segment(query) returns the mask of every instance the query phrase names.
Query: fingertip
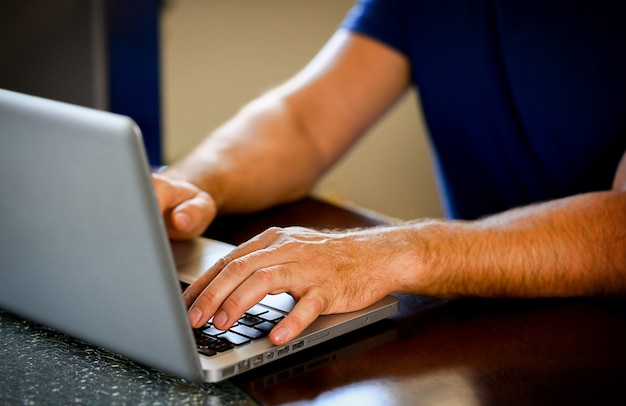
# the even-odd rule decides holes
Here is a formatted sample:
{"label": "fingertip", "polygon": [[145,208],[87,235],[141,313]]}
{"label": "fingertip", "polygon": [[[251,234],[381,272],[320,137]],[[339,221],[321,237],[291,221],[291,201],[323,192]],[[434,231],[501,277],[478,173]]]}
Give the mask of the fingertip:
{"label": "fingertip", "polygon": [[320,298],[309,294],[302,297],[291,311],[289,315],[278,324],[274,328],[270,333],[269,339],[276,345],[281,345],[285,344],[300,334],[321,314],[322,307]]}
{"label": "fingertip", "polygon": [[289,337],[289,331],[286,327],[278,326],[271,331],[270,336],[270,340],[276,345],[280,345],[284,344],[288,341]]}
{"label": "fingertip", "polygon": [[227,314],[223,311],[221,311],[217,313],[213,319],[213,323],[217,328],[226,330],[225,329],[229,326],[227,325],[228,321],[228,317]]}
{"label": "fingertip", "polygon": [[189,310],[188,314],[189,320],[191,324],[193,327],[197,327],[198,324],[201,319],[202,315],[202,311],[199,309],[195,307],[194,307]]}
{"label": "fingertip", "polygon": [[188,230],[191,226],[191,219],[190,215],[184,212],[176,212],[173,217],[174,221],[174,223],[177,229],[184,231]]}

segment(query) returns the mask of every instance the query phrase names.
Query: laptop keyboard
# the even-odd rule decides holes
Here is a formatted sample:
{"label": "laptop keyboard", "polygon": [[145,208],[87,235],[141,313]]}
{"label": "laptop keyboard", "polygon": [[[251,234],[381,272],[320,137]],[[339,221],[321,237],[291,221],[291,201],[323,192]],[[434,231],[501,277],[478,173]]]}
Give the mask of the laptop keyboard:
{"label": "laptop keyboard", "polygon": [[273,327],[281,320],[285,317],[284,313],[272,309],[263,305],[257,304],[247,311],[229,330],[225,331],[220,330],[213,326],[211,320],[203,326],[194,330],[194,334],[196,341],[198,352],[206,356],[213,356],[219,353],[227,351],[250,342],[267,336]]}

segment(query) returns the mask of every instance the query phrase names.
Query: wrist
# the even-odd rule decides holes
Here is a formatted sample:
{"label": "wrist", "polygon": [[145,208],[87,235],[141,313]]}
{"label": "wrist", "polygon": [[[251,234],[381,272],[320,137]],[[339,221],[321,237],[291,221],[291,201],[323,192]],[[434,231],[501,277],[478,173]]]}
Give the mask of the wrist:
{"label": "wrist", "polygon": [[407,228],[413,247],[412,260],[415,265],[411,277],[408,293],[424,296],[443,298],[452,298],[466,295],[464,291],[462,274],[464,270],[463,262],[466,257],[464,245],[466,240],[463,236],[467,231],[464,222],[457,222],[427,219],[408,223]]}

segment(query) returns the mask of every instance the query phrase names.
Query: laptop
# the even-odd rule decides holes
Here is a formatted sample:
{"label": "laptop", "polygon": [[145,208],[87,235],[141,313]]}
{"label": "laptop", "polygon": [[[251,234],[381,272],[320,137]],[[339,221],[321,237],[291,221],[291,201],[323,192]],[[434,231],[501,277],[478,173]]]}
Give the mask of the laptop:
{"label": "laptop", "polygon": [[232,331],[222,332],[208,324],[200,329],[191,329],[181,294],[181,285],[190,283],[219,258],[234,248],[229,243],[203,238],[182,242],[169,242],[157,203],[140,131],[131,119],[124,116],[26,95],[0,89],[0,303],[0,307],[24,318],[53,328],[87,342],[107,349],[140,363],[195,382],[217,382],[272,362],[388,317],[398,311],[398,300],[390,296],[363,310],[344,314],[321,316],[296,339],[282,346],[274,346],[267,337],[267,331],[293,308],[294,302],[289,294],[269,295],[249,310]]}

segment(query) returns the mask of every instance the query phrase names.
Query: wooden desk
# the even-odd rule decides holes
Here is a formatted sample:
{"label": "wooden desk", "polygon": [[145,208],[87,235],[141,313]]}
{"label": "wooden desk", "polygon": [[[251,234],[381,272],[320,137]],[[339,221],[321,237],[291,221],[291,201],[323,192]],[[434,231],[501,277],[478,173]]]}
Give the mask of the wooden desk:
{"label": "wooden desk", "polygon": [[[214,384],[195,385],[134,363],[124,358],[0,311],[0,404],[48,403],[147,404],[282,404],[292,402],[347,405],[426,404],[449,405],[626,404],[626,392],[623,388],[626,377],[626,321],[607,309],[623,307],[621,302],[610,303],[590,300],[548,300],[514,301],[468,300],[452,302],[422,312],[420,298],[401,295],[401,313],[391,319],[242,375],[232,380]],[[253,215],[220,218],[207,231],[207,235],[237,244],[270,226],[301,225],[322,228],[346,228],[378,225],[382,219],[344,210],[309,198],[299,202]]]}
{"label": "wooden desk", "polygon": [[[317,404],[361,405],[408,404],[469,405],[496,404],[519,405],[558,404],[626,404],[626,320],[605,308],[623,308],[621,301],[612,303],[589,300],[465,300],[452,302],[424,311],[420,298],[401,295],[401,313],[391,319],[363,332],[358,332],[311,350],[296,359],[290,359],[235,378],[234,382],[261,403],[270,405],[312,400]],[[382,223],[380,219],[331,207],[314,200],[304,201],[258,215],[221,219],[208,230],[207,235],[237,244],[270,226],[302,225],[321,228],[373,226]]]}

